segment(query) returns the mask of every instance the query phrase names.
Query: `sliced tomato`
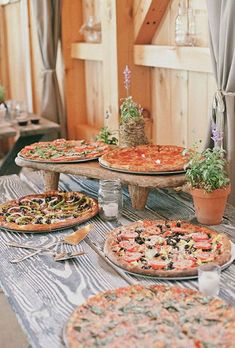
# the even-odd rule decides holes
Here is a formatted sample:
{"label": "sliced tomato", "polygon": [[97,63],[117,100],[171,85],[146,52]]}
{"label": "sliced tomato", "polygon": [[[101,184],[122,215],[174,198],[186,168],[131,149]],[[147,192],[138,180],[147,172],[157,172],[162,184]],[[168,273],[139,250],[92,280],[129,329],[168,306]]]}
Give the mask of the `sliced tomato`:
{"label": "sliced tomato", "polygon": [[137,252],[136,253],[132,252],[134,253],[129,253],[124,256],[123,260],[127,262],[131,262],[138,261],[142,256],[142,254]]}
{"label": "sliced tomato", "polygon": [[169,230],[168,230],[164,232],[163,237],[166,237],[172,235],[172,232]]}
{"label": "sliced tomato", "polygon": [[177,227],[172,227],[171,229],[173,233],[177,233],[188,234],[190,231],[188,229],[181,227],[179,227],[175,226]]}
{"label": "sliced tomato", "polygon": [[130,242],[132,241],[124,240],[120,242],[119,245],[122,248],[126,249],[128,251],[137,251],[138,247],[139,246],[135,244],[137,243]]}
{"label": "sliced tomato", "polygon": [[202,261],[208,261],[206,262],[213,261],[214,259],[213,255],[209,254],[211,253],[205,252],[200,252],[198,253],[194,256],[198,257],[196,258]]}
{"label": "sliced tomato", "polygon": [[189,259],[185,260],[179,260],[174,262],[173,264],[174,268],[179,269],[188,269],[194,266],[195,262],[193,260]]}
{"label": "sliced tomato", "polygon": [[134,239],[137,237],[138,237],[138,233],[136,232],[125,232],[127,233],[122,233],[118,236],[125,240]]}
{"label": "sliced tomato", "polygon": [[193,233],[191,236],[193,240],[197,242],[202,241],[208,240],[206,241],[208,241],[209,238],[207,234],[203,232],[199,232],[197,233]]}
{"label": "sliced tomato", "polygon": [[168,264],[168,261],[160,260],[158,261],[150,261],[149,264],[154,270],[157,270],[166,268]]}
{"label": "sliced tomato", "polygon": [[210,243],[206,241],[202,241],[200,242],[196,242],[193,246],[197,249],[210,250],[212,248],[211,243]]}

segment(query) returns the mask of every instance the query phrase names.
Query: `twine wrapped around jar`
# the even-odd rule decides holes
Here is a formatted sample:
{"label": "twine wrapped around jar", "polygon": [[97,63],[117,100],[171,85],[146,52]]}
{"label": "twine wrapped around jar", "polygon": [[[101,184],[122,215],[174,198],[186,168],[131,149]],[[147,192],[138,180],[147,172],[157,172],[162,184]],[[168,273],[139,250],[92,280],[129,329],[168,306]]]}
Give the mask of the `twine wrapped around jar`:
{"label": "twine wrapped around jar", "polygon": [[122,147],[134,147],[140,145],[145,145],[149,143],[149,142],[145,134],[145,126],[144,119],[134,120],[131,119],[126,122],[121,124],[119,128],[119,146]]}

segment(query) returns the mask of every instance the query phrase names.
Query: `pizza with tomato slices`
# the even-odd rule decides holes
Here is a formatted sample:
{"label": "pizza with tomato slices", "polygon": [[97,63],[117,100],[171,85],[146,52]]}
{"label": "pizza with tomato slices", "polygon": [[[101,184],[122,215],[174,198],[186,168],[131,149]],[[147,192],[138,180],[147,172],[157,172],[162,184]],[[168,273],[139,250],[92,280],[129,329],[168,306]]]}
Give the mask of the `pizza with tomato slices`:
{"label": "pizza with tomato slices", "polygon": [[38,142],[27,146],[22,149],[18,154],[19,157],[27,160],[41,162],[57,163],[70,162],[76,162],[96,159],[110,149],[108,145],[102,142],[91,142],[83,140],[72,140],[59,139],[49,142]]}
{"label": "pizza with tomato slices", "polygon": [[189,289],[159,285],[144,286],[139,284],[103,292],[91,297],[73,312],[65,328],[64,335],[67,348],[118,348],[122,347],[137,348],[234,348],[235,326],[235,308],[218,298],[206,297],[197,291]]}
{"label": "pizza with tomato slices", "polygon": [[4,203],[0,204],[0,228],[3,227],[3,228],[20,232],[48,232],[76,225],[89,219],[98,213],[98,204],[96,200],[79,192],[71,192],[49,191],[42,194],[33,194],[25,196],[15,200],[8,201]]}
{"label": "pizza with tomato slices", "polygon": [[130,272],[160,277],[180,277],[197,275],[197,269],[201,264],[213,262],[222,265],[231,259],[231,242],[225,234],[220,234],[213,230],[203,226],[198,226],[187,222],[177,221],[145,220],[134,222],[129,225],[119,227],[111,231],[105,243],[104,250],[107,257],[117,265]]}
{"label": "pizza with tomato slices", "polygon": [[184,171],[185,168],[188,162],[188,155],[184,154],[184,148],[179,146],[169,145],[140,145],[140,146],[128,148],[118,148],[108,152],[100,157],[99,161],[101,165],[110,169],[114,170],[137,173],[156,173],[165,172]]}

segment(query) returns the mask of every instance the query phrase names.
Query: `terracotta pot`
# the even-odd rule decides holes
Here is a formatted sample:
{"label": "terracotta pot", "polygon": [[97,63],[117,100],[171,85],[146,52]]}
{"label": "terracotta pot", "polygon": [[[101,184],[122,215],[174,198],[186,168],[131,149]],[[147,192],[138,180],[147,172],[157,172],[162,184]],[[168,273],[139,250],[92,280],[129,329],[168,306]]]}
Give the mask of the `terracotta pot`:
{"label": "terracotta pot", "polygon": [[200,223],[208,225],[217,225],[221,223],[223,216],[228,196],[231,190],[231,186],[230,184],[224,188],[213,190],[215,191],[209,193],[202,189],[191,189],[190,192],[193,198],[194,206],[197,219]]}

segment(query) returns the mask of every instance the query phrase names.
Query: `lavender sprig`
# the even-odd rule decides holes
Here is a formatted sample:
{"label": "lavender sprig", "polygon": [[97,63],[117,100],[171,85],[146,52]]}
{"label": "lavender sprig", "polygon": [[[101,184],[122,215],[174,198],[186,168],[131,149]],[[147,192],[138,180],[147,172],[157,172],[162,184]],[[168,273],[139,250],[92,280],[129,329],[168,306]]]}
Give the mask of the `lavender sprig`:
{"label": "lavender sprig", "polygon": [[213,123],[212,126],[212,136],[211,138],[214,142],[214,146],[217,147],[220,145],[222,148],[223,133],[224,132],[220,131],[215,123]]}
{"label": "lavender sprig", "polygon": [[126,90],[127,96],[127,97],[129,96],[129,92],[131,81],[131,71],[128,66],[127,64],[123,72],[124,76],[124,86]]}

